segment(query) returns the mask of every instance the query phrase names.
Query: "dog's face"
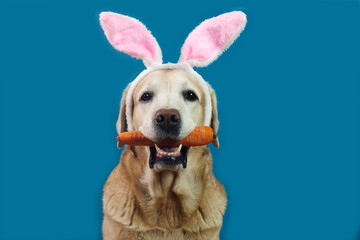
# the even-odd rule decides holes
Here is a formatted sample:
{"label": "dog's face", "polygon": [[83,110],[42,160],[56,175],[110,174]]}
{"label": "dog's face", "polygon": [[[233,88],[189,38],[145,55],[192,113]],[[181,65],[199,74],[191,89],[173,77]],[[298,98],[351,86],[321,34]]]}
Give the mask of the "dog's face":
{"label": "dog's face", "polygon": [[[169,138],[179,140],[184,138],[192,132],[196,126],[201,126],[204,124],[205,112],[205,95],[204,90],[196,79],[192,75],[181,69],[172,69],[170,70],[161,70],[155,71],[146,76],[135,88],[132,99],[133,103],[133,126],[136,131],[140,130],[146,137],[156,142]],[[149,147],[149,166],[158,170],[168,169],[173,170],[178,170],[187,166],[187,156],[189,148],[181,146],[176,147],[158,146],[153,147]],[[217,131],[218,122],[217,120],[216,101],[214,92],[209,86],[211,94],[213,109],[212,127]],[[121,114],[118,121],[123,121]],[[215,145],[218,144],[217,139]]]}
{"label": "dog's face", "polygon": [[188,73],[182,70],[175,69],[171,70],[159,70],[151,73],[147,76],[139,83],[134,92],[133,97],[134,108],[133,113],[133,123],[135,130],[140,130],[145,136],[154,141],[162,140],[166,138],[183,139],[197,126],[202,126],[204,122],[204,105],[205,107],[204,91],[196,80]]}

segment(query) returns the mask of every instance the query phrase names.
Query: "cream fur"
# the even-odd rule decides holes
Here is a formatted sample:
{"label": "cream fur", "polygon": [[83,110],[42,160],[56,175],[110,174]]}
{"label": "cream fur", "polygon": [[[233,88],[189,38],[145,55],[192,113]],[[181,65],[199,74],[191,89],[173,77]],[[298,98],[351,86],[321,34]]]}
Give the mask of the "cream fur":
{"label": "cream fur", "polygon": [[[178,137],[179,140],[184,138],[190,134],[194,130],[195,126],[200,126],[204,125],[204,117],[205,95],[202,87],[194,77],[185,71],[178,69],[174,69],[172,70],[157,70],[147,75],[137,86],[133,94],[134,111],[133,112],[133,126],[135,130],[139,130],[147,137],[155,141],[157,140],[154,130],[153,123],[153,119],[157,111],[161,109],[167,109],[172,108],[178,110],[181,116],[181,130]],[[182,95],[183,91],[193,89],[199,98],[199,101],[191,102],[185,101]],[[154,96],[150,103],[142,104],[139,100],[142,94],[150,89],[153,92]]]}

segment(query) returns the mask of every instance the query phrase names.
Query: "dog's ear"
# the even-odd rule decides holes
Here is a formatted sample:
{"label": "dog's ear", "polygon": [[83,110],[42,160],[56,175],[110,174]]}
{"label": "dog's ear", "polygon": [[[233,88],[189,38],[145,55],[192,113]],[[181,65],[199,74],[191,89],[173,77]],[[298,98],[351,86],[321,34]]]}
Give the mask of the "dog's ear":
{"label": "dog's ear", "polygon": [[[122,97],[120,106],[120,110],[118,118],[116,125],[116,129],[118,134],[128,131],[127,121],[126,116],[126,100],[129,88],[129,85],[124,91]],[[124,145],[118,142],[118,148],[120,148]]]}
{"label": "dog's ear", "polygon": [[200,67],[204,67],[208,65],[218,58],[227,48],[229,48],[245,27],[247,21],[244,13],[240,11],[235,11],[223,14],[216,17],[211,18],[204,21],[191,32],[185,41],[184,45],[182,47],[179,62],[185,62],[193,66]]}
{"label": "dog's ear", "polygon": [[156,40],[147,28],[139,20],[123,15],[111,12],[102,12],[100,15],[100,23],[108,40],[114,48],[131,56],[135,58],[142,59],[146,67],[147,67],[153,64],[162,64],[162,55],[161,50]]}
{"label": "dog's ear", "polygon": [[218,134],[219,124],[217,106],[217,101],[215,92],[209,83],[208,85],[211,98],[212,111],[211,118],[210,126],[213,130],[213,145],[217,148],[221,147],[220,146],[218,138]]}

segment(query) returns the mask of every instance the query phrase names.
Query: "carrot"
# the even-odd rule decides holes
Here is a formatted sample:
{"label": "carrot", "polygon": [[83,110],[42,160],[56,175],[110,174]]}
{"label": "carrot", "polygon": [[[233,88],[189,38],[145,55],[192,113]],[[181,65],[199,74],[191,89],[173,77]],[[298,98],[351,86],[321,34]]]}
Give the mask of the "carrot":
{"label": "carrot", "polygon": [[147,138],[139,131],[132,131],[128,132],[123,132],[118,135],[117,140],[121,145],[125,145],[123,144],[129,145],[136,146],[134,145],[141,146],[150,146],[154,145],[154,142]]}
{"label": "carrot", "polygon": [[213,133],[212,128],[205,126],[197,126],[188,136],[181,140],[166,139],[159,142],[154,142],[146,137],[139,131],[124,132],[120,134],[117,138],[117,140],[121,146],[125,144],[127,145],[140,146],[153,146],[156,144],[159,146],[178,146],[181,144],[184,146],[199,146],[208,144],[213,141]]}

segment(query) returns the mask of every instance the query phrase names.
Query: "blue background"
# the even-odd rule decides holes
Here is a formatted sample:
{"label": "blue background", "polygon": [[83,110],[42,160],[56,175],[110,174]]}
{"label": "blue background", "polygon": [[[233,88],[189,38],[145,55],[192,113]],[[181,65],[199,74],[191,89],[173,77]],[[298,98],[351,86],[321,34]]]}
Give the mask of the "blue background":
{"label": "blue background", "polygon": [[243,10],[248,16],[248,25],[237,41],[213,64],[197,71],[216,89],[219,102],[221,149],[212,149],[214,160],[214,174],[226,186],[229,202],[221,234],[222,239],[258,240],[269,239],[283,240],[354,239],[360,224],[359,136],[360,24],[360,1],[256,1],[163,1],[159,2],[113,1],[46,1],[0,0],[1,116],[1,223],[0,227],[1,239],[100,239],[102,216],[101,204],[102,188],[109,174],[118,162],[121,151],[117,150],[115,140],[116,134],[115,127],[122,90],[144,67],[141,62],[114,50],[107,41],[98,22],[98,16],[101,11],[114,11],[140,19],[153,33],[162,48],[165,62],[177,62],[181,47],[188,33],[204,19],[232,10]]}

